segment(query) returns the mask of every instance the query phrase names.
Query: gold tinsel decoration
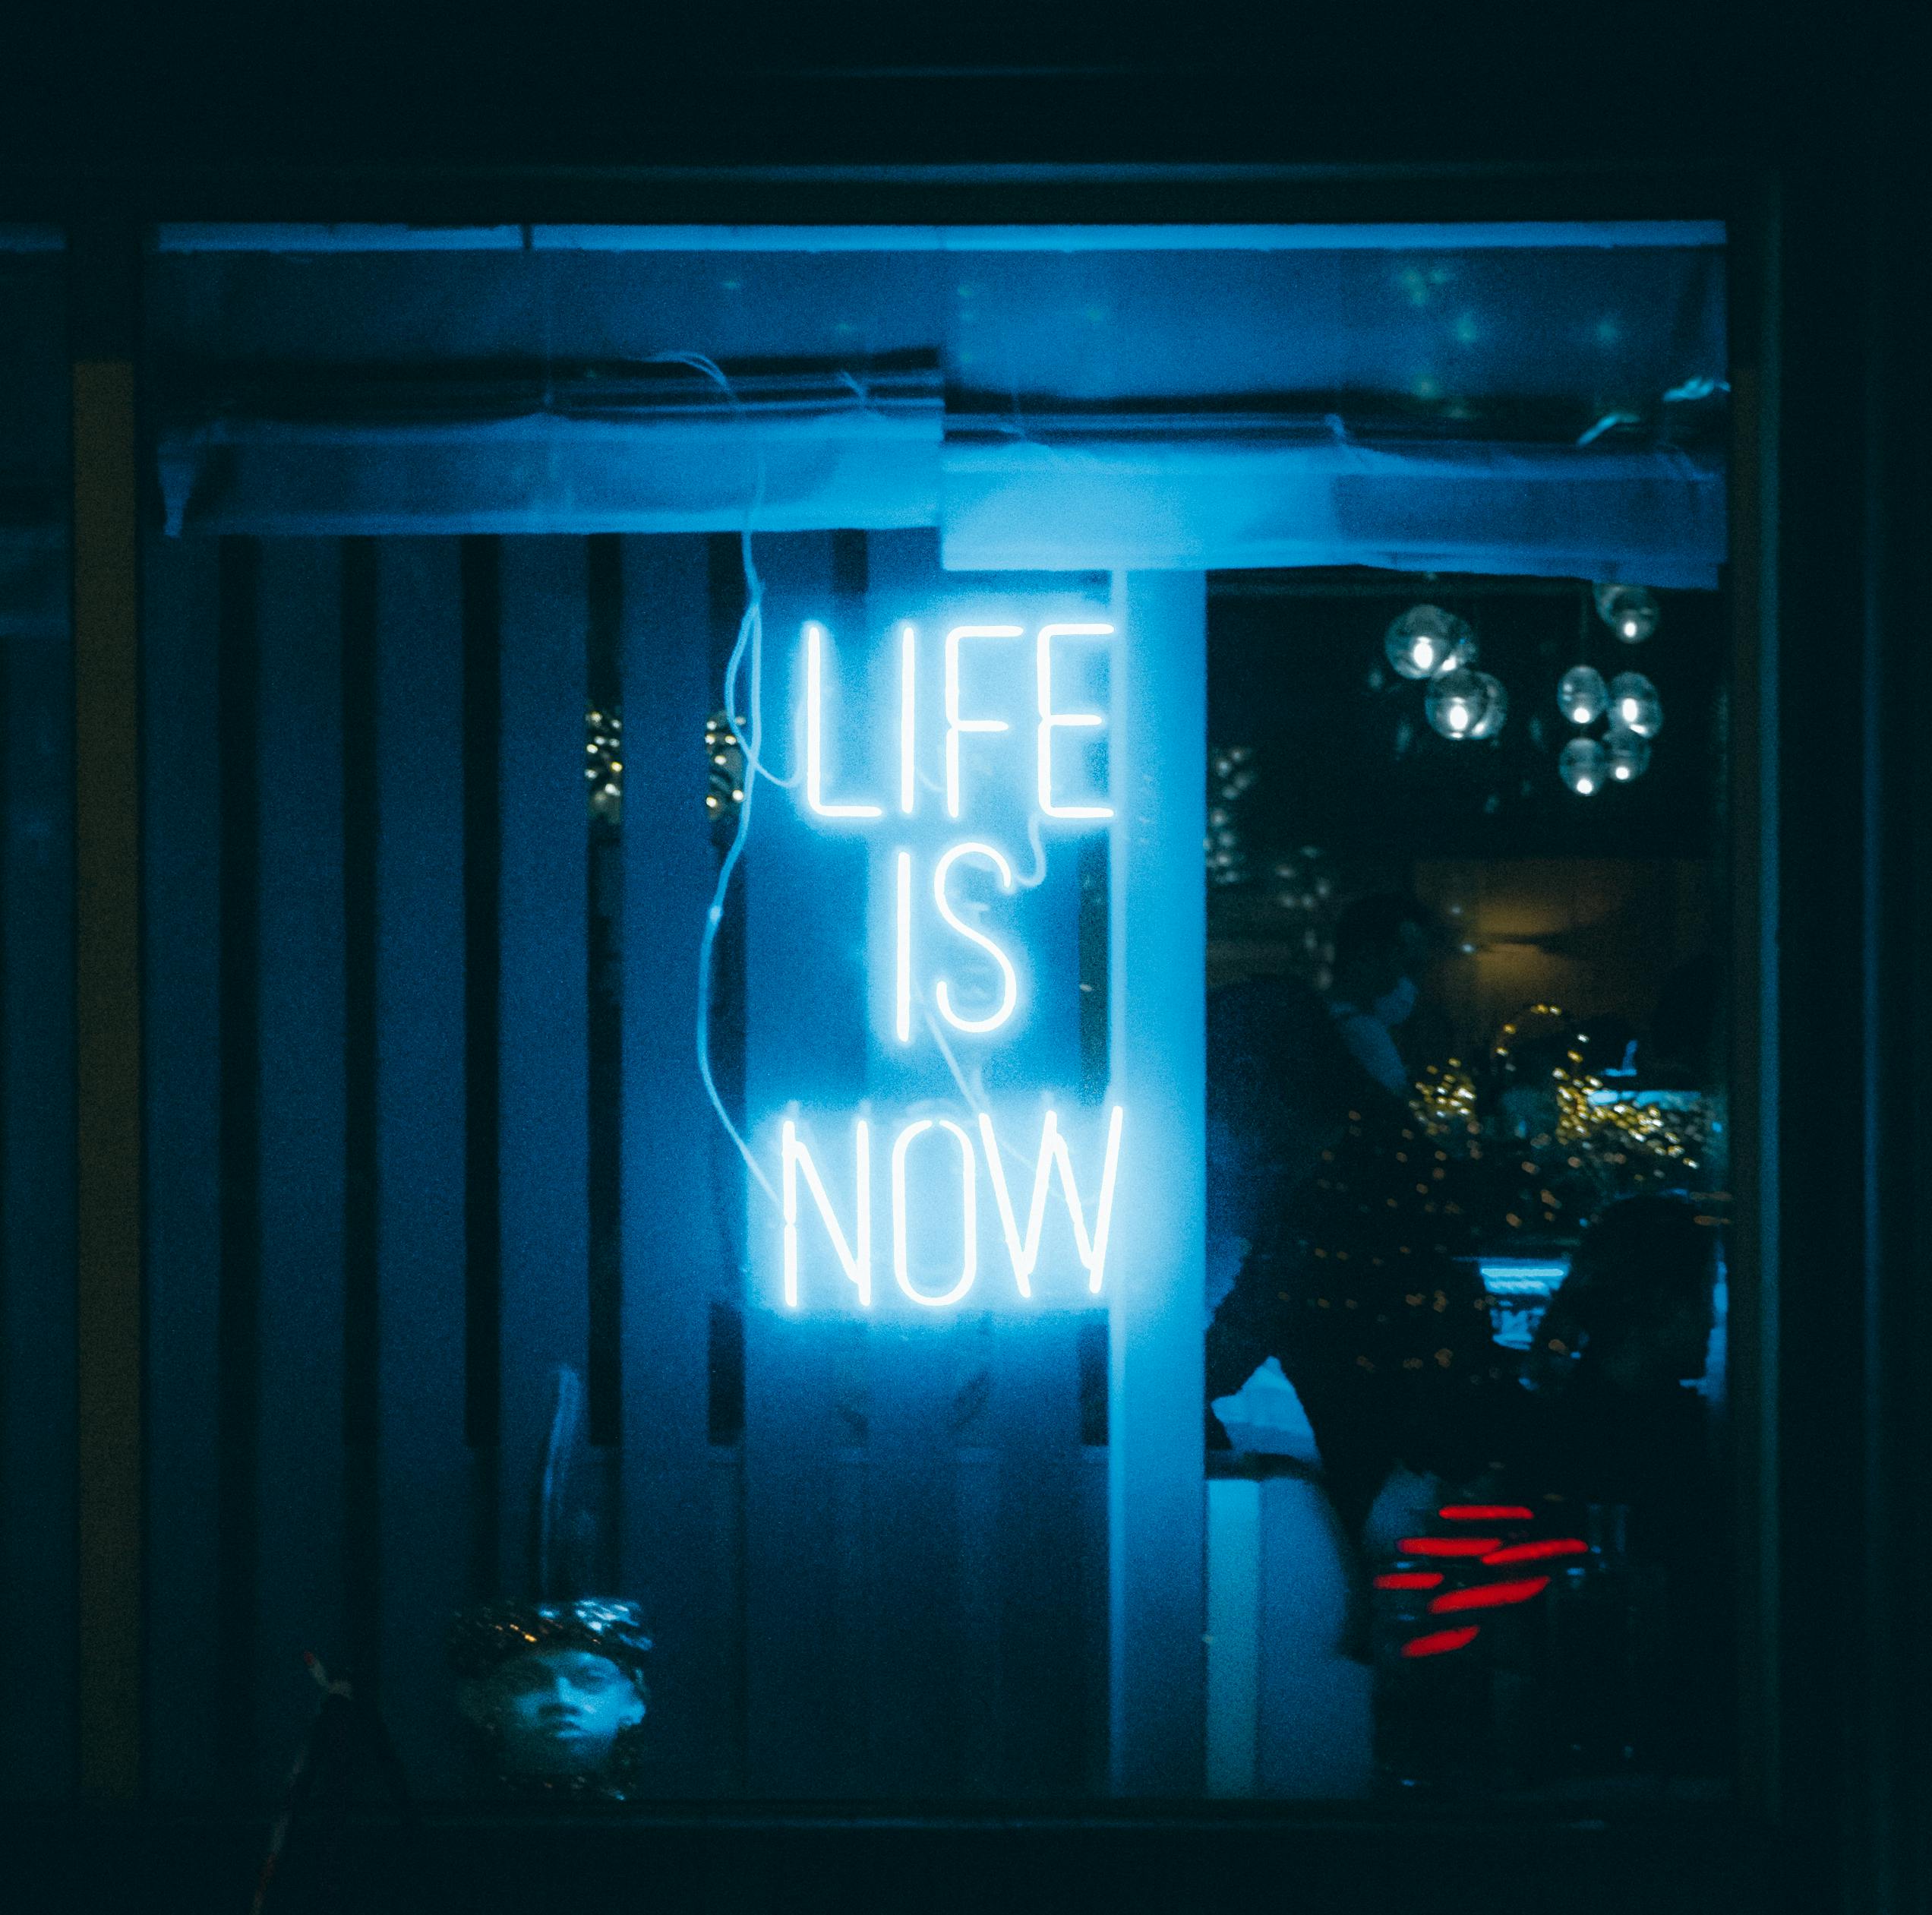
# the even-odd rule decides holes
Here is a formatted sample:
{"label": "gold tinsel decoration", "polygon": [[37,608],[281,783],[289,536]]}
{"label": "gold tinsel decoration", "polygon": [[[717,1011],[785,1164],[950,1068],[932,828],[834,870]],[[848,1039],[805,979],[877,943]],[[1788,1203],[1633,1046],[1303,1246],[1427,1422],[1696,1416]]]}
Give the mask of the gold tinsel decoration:
{"label": "gold tinsel decoration", "polygon": [[1479,1128],[1476,1085],[1473,1074],[1457,1059],[1451,1057],[1444,1067],[1427,1066],[1423,1076],[1415,1082],[1410,1101],[1412,1112],[1432,1136],[1458,1131],[1473,1133]]}
{"label": "gold tinsel decoration", "polygon": [[[1687,1107],[1668,1107],[1619,1098],[1596,1102],[1606,1087],[1600,1076],[1560,1069],[1553,1074],[1558,1107],[1558,1141],[1572,1148],[1610,1155],[1639,1155],[1687,1171],[1697,1170],[1707,1154],[1710,1136],[1709,1108],[1702,1098]],[[1577,1053],[1571,1053],[1572,1062],[1580,1061]]]}

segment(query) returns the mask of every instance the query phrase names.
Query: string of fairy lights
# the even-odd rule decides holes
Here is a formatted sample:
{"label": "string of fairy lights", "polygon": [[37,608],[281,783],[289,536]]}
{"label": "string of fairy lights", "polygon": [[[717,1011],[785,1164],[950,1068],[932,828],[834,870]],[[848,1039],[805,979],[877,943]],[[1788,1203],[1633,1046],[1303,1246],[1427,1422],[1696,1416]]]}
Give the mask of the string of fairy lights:
{"label": "string of fairy lights", "polygon": [[[1499,1220],[1513,1231],[1563,1231],[1564,1218],[1611,1198],[1648,1190],[1681,1190],[1705,1180],[1713,1165],[1717,1118],[1709,1098],[1687,1091],[1660,1094],[1619,1089],[1587,1066],[1583,1044],[1560,1006],[1539,1002],[1524,1007],[1504,1023],[1489,1049],[1489,1097],[1474,1070],[1458,1058],[1425,1067],[1411,1089],[1410,1111],[1426,1133],[1444,1147],[1473,1162],[1482,1158],[1485,1140],[1500,1162],[1514,1149],[1520,1155],[1520,1193]],[[1531,1114],[1511,1133],[1511,1091],[1524,1094]],[[1551,1061],[1548,1042],[1554,1034],[1561,1043],[1560,1060]],[[1485,1104],[1499,1135],[1492,1138],[1485,1120]]]}
{"label": "string of fairy lights", "polygon": [[731,821],[734,830],[737,812],[744,804],[746,760],[742,735],[743,719],[734,720],[722,709],[706,718],[703,743],[707,766],[705,809],[715,824]]}
{"label": "string of fairy lights", "polygon": [[593,817],[614,826],[621,821],[623,768],[622,720],[620,714],[593,706],[587,708],[585,776],[588,784],[589,809]]}

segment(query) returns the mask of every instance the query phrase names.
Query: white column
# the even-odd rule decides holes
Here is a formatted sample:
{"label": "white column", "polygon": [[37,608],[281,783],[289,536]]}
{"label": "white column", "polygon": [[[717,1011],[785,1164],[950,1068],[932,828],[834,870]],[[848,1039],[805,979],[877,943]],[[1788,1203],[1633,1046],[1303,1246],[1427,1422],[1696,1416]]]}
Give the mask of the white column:
{"label": "white column", "polygon": [[1176,573],[1115,574],[1110,785],[1110,1029],[1113,1095],[1126,1109],[1115,1242],[1109,1266],[1110,1367],[1109,1425],[1110,1781],[1116,1795],[1195,1796],[1204,1783],[1204,1219],[1206,695],[1204,576]]}

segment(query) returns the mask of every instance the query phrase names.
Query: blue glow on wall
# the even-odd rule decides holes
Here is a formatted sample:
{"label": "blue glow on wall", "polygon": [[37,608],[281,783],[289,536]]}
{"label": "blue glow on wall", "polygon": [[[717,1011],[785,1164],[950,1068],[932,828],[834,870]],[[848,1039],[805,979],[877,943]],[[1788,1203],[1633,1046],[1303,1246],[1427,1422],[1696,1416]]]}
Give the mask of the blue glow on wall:
{"label": "blue glow on wall", "polygon": [[848,1101],[806,1082],[750,1114],[753,1153],[777,1201],[754,1200],[752,1250],[756,1294],[786,1313],[882,1313],[929,1320],[956,1310],[1094,1308],[1105,1296],[1121,1180],[1135,1174],[1132,1114],[1082,1066],[1081,996],[1106,988],[1103,956],[1081,971],[1081,912],[1104,914],[1106,901],[1080,880],[1114,818],[1108,787],[1114,652],[1126,639],[1104,605],[1045,594],[1029,603],[958,602],[881,620],[806,618],[772,646],[765,694],[776,788],[766,798],[790,813],[762,845],[752,826],[752,883],[783,860],[813,895],[819,914],[791,962],[787,1001],[803,1019],[825,1016],[828,1003],[863,1005],[862,1095]]}

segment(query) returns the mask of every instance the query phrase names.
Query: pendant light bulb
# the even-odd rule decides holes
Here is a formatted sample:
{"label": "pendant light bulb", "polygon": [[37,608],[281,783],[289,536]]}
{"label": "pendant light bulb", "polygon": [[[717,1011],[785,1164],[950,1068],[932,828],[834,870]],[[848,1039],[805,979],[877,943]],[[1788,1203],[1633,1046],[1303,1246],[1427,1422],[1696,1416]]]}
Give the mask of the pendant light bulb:
{"label": "pendant light bulb", "polygon": [[1590,797],[1600,790],[1607,779],[1606,755],[1602,745],[1593,738],[1579,738],[1571,741],[1564,748],[1558,758],[1559,774],[1569,788],[1580,796]]}
{"label": "pendant light bulb", "polygon": [[1578,665],[1563,675],[1558,687],[1558,703],[1565,717],[1573,724],[1583,726],[1593,723],[1604,714],[1608,697],[1602,674],[1589,665]]}
{"label": "pendant light bulb", "polygon": [[1424,604],[1414,606],[1391,623],[1384,636],[1384,652],[1390,666],[1401,676],[1415,681],[1429,680],[1453,662],[1466,665],[1474,663],[1477,650],[1474,635],[1465,621],[1436,606]]}
{"label": "pendant light bulb", "polygon": [[1608,686],[1608,714],[1612,728],[1631,732],[1643,740],[1654,738],[1661,728],[1663,714],[1655,685],[1643,674],[1631,672],[1618,675]]}
{"label": "pendant light bulb", "polygon": [[1593,588],[1596,607],[1599,616],[1621,641],[1631,644],[1642,643],[1654,634],[1660,620],[1660,608],[1652,591],[1640,585],[1599,584]]}

